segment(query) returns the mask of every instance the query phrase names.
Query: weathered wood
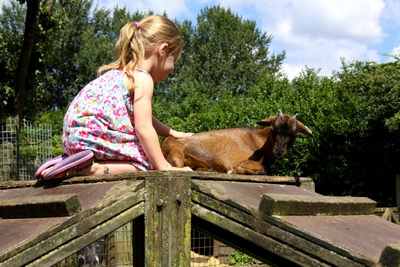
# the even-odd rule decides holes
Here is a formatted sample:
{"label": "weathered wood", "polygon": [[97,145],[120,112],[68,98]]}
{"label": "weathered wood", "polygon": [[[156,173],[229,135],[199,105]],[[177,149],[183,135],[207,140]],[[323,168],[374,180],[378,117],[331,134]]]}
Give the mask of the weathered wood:
{"label": "weathered wood", "polygon": [[311,182],[313,185],[313,179],[306,177],[301,177],[279,176],[257,175],[248,175],[228,174],[212,172],[190,172],[192,179],[205,180],[221,181],[242,182],[263,183],[290,184],[300,186],[303,184],[305,185],[303,186],[312,189]]}
{"label": "weathered wood", "polygon": [[354,215],[371,214],[375,211],[376,202],[366,197],[344,197],[322,196],[291,195],[285,194],[264,194],[260,203],[259,210],[264,212],[269,215],[348,215]]}
{"label": "weathered wood", "polygon": [[36,180],[32,180],[30,181],[6,181],[0,182],[0,189],[6,189],[17,188],[28,187],[32,187],[36,185],[37,181]]}
{"label": "weathered wood", "polygon": [[400,224],[399,220],[398,219],[394,213],[393,210],[394,209],[386,208],[383,213],[382,215],[382,219],[384,219],[391,222],[398,224]]}
{"label": "weathered wood", "polygon": [[[316,238],[305,233],[296,228],[282,224],[281,219],[271,216],[262,216],[265,214],[256,210],[256,208],[248,207],[245,213],[241,207],[239,210],[232,206],[227,202],[218,200],[199,192],[192,193],[192,215],[201,217],[205,220],[210,219],[207,216],[199,215],[198,208],[203,207],[210,211],[214,211],[213,216],[215,212],[220,216],[224,217],[226,221],[234,221],[240,223],[243,229],[247,228],[252,229],[266,237],[265,242],[271,238],[283,244],[287,244],[288,253],[293,250],[297,253],[308,255],[312,255],[324,262],[328,262],[335,266],[372,266],[374,261],[353,253],[339,246],[330,243],[320,238]],[[237,242],[229,245],[247,253],[246,243],[241,242]],[[218,239],[222,242],[224,242],[219,235],[219,230],[217,234],[213,234],[214,238]],[[249,253],[259,260],[264,260],[258,255],[254,255],[254,251]],[[193,227],[198,227],[194,225],[196,222],[193,216]]]}
{"label": "weathered wood", "polygon": [[253,257],[265,263],[270,263],[276,266],[329,266],[329,265],[310,256],[302,253],[281,242],[252,230],[233,220],[227,220],[224,216],[197,205],[192,210],[193,217],[192,220],[192,227],[197,230],[206,234],[222,242],[240,250]]}
{"label": "weathered wood", "polygon": [[190,202],[190,177],[175,177],[172,172],[169,177],[147,177],[145,181],[146,196],[145,219],[145,266],[150,267],[163,267],[186,266],[190,266],[190,235],[191,225]]}
{"label": "weathered wood", "polygon": [[[144,188],[136,192],[137,188],[140,188],[143,181],[126,181],[118,183],[110,190],[108,195],[96,203],[89,209],[73,216],[69,218],[57,225],[40,234],[28,239],[20,244],[16,247],[12,247],[0,255],[0,266],[23,266],[29,262],[51,251],[72,239],[87,232],[91,229],[124,211],[139,204],[139,211],[144,212],[143,205],[140,205],[143,201],[144,193]],[[75,251],[70,251],[70,254]]]}
{"label": "weathered wood", "polygon": [[[376,266],[381,255],[380,263],[395,262],[393,266],[397,266],[400,261],[399,247],[388,245],[394,243],[400,238],[397,225],[372,215],[348,216],[356,214],[349,211],[352,204],[360,205],[361,198],[327,197],[313,192],[314,184],[310,178],[235,175],[201,172],[154,171],[111,176],[85,177],[77,177],[65,180],[35,183],[35,188],[27,188],[30,183],[14,183],[0,184],[0,188],[16,188],[12,190],[0,191],[0,204],[4,199],[22,196],[53,195],[68,194],[73,187],[82,207],[82,211],[70,217],[47,218],[51,221],[50,228],[39,228],[22,241],[16,242],[12,245],[0,247],[0,266],[49,266],[71,255],[81,248],[104,236],[124,224],[133,220],[132,241],[135,267],[148,266],[190,266],[190,229],[195,229],[263,261],[285,266]],[[309,211],[296,202],[303,201],[313,208],[311,215],[329,215],[332,211],[322,212],[321,203],[328,205],[343,205],[342,209],[350,215],[343,216],[277,216],[274,209],[289,199],[287,206],[294,205],[291,209],[302,214]],[[362,208],[364,214],[369,212],[368,205],[376,205],[368,199],[362,205],[367,205]],[[43,219],[17,219],[24,222],[28,220],[33,225]],[[0,229],[3,222],[8,222],[7,228],[13,224],[11,219],[0,220]],[[272,200],[276,202],[259,204]]]}
{"label": "weathered wood", "polygon": [[218,181],[214,181],[192,180],[193,184],[192,186],[193,190],[197,190],[213,197],[232,206],[246,212],[250,213],[253,211],[248,210],[248,206],[259,207],[262,196],[266,193],[281,193],[293,195],[305,195],[315,197],[323,196],[317,193],[292,185],[275,184],[242,182]]}
{"label": "weathered wood", "polygon": [[[374,215],[358,215],[354,216],[344,215],[338,215],[334,216],[282,216],[278,219],[283,223],[280,225],[283,229],[287,229],[296,234],[312,240],[317,244],[321,244],[325,243],[334,246],[342,247],[346,251],[355,255],[360,259],[365,258],[375,263],[378,262],[380,255],[387,244],[396,243],[400,240],[400,235],[399,226],[393,223],[384,220]],[[371,264],[364,263],[369,267]]]}
{"label": "weathered wood", "polygon": [[0,202],[0,218],[4,219],[21,218],[32,218],[55,217],[71,216],[79,212],[81,207],[79,200],[76,194],[64,194],[60,195],[55,195],[37,196],[14,198],[4,200]]}
{"label": "weathered wood", "polygon": [[386,267],[396,267],[400,266],[400,244],[388,244],[384,249],[379,260],[379,263]]}
{"label": "weathered wood", "polygon": [[[109,233],[128,223],[143,214],[143,210],[141,206],[137,205],[132,207],[113,217],[111,219],[100,224],[95,227],[88,232],[77,237],[68,242],[68,243],[50,251],[46,254],[25,266],[29,267],[34,267],[51,266],[66,258],[77,251],[94,242]],[[19,266],[17,265],[8,265],[11,266]]]}
{"label": "weathered wood", "polygon": [[[212,172],[192,172],[170,171],[148,171],[146,172],[136,172],[111,175],[87,176],[77,176],[73,178],[57,181],[39,181],[38,184],[55,183],[65,184],[82,183],[90,183],[105,182],[125,180],[143,180],[149,177],[168,177],[172,174],[176,177],[186,178],[189,177],[192,179],[202,180],[225,181],[247,182],[258,183],[285,184],[295,185],[315,192],[315,186],[313,180],[308,177],[273,176],[261,175],[246,175],[228,174]],[[13,186],[12,182],[3,185],[5,187]],[[3,186],[0,182],[0,189]]]}

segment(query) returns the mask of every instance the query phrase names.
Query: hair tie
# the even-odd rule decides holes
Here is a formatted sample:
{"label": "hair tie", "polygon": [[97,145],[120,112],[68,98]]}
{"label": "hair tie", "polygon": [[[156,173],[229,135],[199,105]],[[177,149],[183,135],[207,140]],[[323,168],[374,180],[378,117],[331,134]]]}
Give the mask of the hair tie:
{"label": "hair tie", "polygon": [[135,25],[137,29],[140,29],[140,23],[138,22],[134,22]]}

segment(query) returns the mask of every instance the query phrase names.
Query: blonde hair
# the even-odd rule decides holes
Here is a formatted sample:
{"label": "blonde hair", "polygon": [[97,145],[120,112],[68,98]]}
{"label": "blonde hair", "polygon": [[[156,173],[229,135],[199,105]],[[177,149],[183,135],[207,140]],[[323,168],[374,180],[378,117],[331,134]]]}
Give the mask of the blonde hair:
{"label": "blonde hair", "polygon": [[[168,52],[171,54],[177,53],[179,55],[183,48],[183,39],[181,34],[175,24],[171,20],[166,17],[157,15],[152,15],[142,19],[140,22],[129,22],[122,27],[119,38],[115,46],[115,52],[117,60],[109,64],[99,67],[97,74],[100,75],[108,70],[115,69],[121,70],[125,68],[127,76],[133,86],[134,83],[134,70],[143,63],[146,55],[152,52],[155,46],[160,43],[168,43]],[[132,95],[134,91],[134,88],[127,88]]]}

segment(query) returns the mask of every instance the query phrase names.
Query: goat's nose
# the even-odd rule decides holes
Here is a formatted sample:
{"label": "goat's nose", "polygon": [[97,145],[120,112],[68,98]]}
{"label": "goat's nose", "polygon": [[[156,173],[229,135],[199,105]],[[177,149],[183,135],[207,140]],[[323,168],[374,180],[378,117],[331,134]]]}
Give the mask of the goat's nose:
{"label": "goat's nose", "polygon": [[277,159],[280,159],[284,157],[284,151],[279,149],[277,149],[274,154]]}

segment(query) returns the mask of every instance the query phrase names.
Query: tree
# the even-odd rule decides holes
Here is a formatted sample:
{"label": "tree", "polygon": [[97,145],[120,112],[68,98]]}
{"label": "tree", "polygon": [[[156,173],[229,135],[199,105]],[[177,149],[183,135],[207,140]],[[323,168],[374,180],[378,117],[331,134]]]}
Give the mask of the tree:
{"label": "tree", "polygon": [[[23,42],[16,72],[15,83],[15,97],[14,104],[15,108],[14,113],[15,117],[19,120],[23,120],[23,114],[26,97],[29,88],[26,87],[26,80],[30,63],[31,56],[34,44],[34,40],[36,35],[36,30],[38,19],[39,8],[40,0],[31,0],[27,2],[27,9],[26,14],[24,35]],[[25,0],[19,0],[21,4],[25,3]]]}
{"label": "tree", "polygon": [[15,87],[14,83],[20,49],[22,45],[23,37],[22,35],[24,27],[24,15],[26,12],[26,7],[21,6],[20,4],[14,1],[11,1],[9,6],[2,5],[2,12],[0,16],[0,70],[2,74],[0,77],[0,118],[2,119],[10,115],[10,111],[14,108]]}
{"label": "tree", "polygon": [[[1,90],[6,91],[2,105],[2,116],[15,116],[20,120],[26,117],[31,118],[36,113],[35,110],[45,94],[37,89],[40,83],[44,67],[44,51],[51,51],[46,46],[49,42],[53,40],[54,34],[59,28],[58,26],[64,22],[65,14],[62,10],[70,2],[66,0],[57,2],[53,0],[33,1],[28,1],[20,0],[21,7],[17,7],[16,1],[11,1],[11,8],[3,6],[3,12],[1,15],[1,24],[7,27],[2,29],[3,36],[13,36],[9,39],[1,41],[2,52],[6,57],[3,62],[7,62],[4,66],[8,75]],[[24,21],[20,11],[25,11],[25,19]],[[10,62],[13,62],[18,68],[14,68]],[[17,45],[17,54],[13,49]]]}
{"label": "tree", "polygon": [[175,102],[177,97],[187,97],[185,86],[189,83],[189,88],[194,88],[209,99],[216,100],[227,92],[233,95],[246,93],[249,87],[255,83],[258,76],[266,72],[274,73],[278,72],[285,57],[285,51],[277,55],[271,55],[268,48],[272,38],[258,29],[254,21],[244,20],[236,14],[219,6],[202,9],[197,19],[197,24],[194,28],[190,22],[186,21],[178,25],[184,37],[185,43],[184,51],[173,75],[168,78],[164,84],[159,87],[162,97]]}
{"label": "tree", "polygon": [[278,102],[281,109],[294,113],[298,111],[300,120],[310,127],[316,137],[311,139],[298,138],[294,147],[286,158],[273,164],[274,170],[281,175],[312,177],[316,184],[316,191],[325,195],[341,195],[366,196],[377,201],[379,206],[395,206],[395,175],[400,172],[398,166],[400,145],[398,129],[390,129],[384,125],[388,120],[397,114],[400,109],[400,92],[398,83],[400,71],[398,62],[379,64],[371,62],[357,62],[343,63],[342,71],[335,73],[331,78],[319,76],[317,71],[306,68],[299,76],[294,79],[290,87],[282,87],[282,82],[264,78],[260,89],[265,88],[271,106]]}

